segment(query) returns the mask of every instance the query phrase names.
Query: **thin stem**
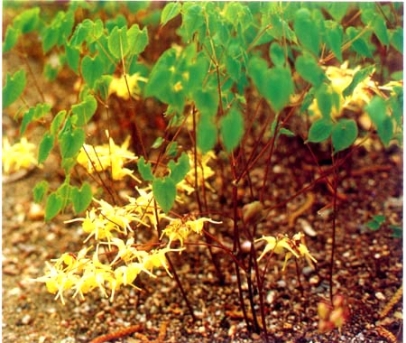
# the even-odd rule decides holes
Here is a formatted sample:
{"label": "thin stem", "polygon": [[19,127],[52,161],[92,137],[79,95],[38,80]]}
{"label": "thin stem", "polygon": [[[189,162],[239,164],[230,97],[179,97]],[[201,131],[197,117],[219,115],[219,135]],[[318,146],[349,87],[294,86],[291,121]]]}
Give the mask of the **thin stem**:
{"label": "thin stem", "polygon": [[[254,297],[252,281],[252,275],[253,255],[251,254],[248,262],[247,277],[248,294],[248,298],[250,303],[251,310],[253,321],[254,328],[255,332],[259,333],[260,329],[255,311]],[[261,299],[261,294],[260,297]]]}
{"label": "thin stem", "polygon": [[[192,114],[193,126],[193,131],[194,135],[193,139],[194,159],[194,173],[195,177],[194,184],[197,204],[200,213],[207,213],[207,205],[204,181],[204,169],[201,165],[201,170],[203,182],[201,186],[203,194],[204,201],[203,205],[200,196],[199,188],[198,167],[198,161],[197,157],[198,151],[197,152],[196,125],[196,112],[194,109]],[[211,260],[215,268],[217,277],[221,286],[225,283],[225,278],[221,270],[220,264],[219,260],[213,252],[212,246],[213,240],[210,235],[205,235],[205,239],[208,246],[208,249],[210,254]],[[206,223],[203,225],[206,227]],[[202,208],[204,204],[204,209]]]}
{"label": "thin stem", "polygon": [[[239,230],[238,223],[238,203],[237,186],[233,184],[232,187],[233,216],[234,225],[233,226],[233,252],[234,256],[238,259],[240,258],[241,247]],[[237,281],[239,293],[239,298],[240,304],[244,319],[248,328],[251,329],[251,325],[249,321],[247,313],[244,302],[243,290],[242,289],[242,284],[240,268],[239,264],[234,263],[237,277]],[[233,156],[231,154],[230,158],[232,161],[231,165],[232,173],[235,174],[235,168]]]}
{"label": "thin stem", "polygon": [[276,140],[278,133],[280,119],[280,115],[278,113],[276,117],[276,122],[273,134],[272,135],[270,151],[268,155],[267,159],[265,163],[265,172],[263,180],[263,183],[260,195],[260,200],[263,201],[263,197],[264,195],[270,167],[271,163],[271,159],[273,154],[274,149]]}
{"label": "thin stem", "polygon": [[[329,277],[330,291],[330,298],[331,304],[333,301],[333,282],[334,264],[335,250],[336,232],[336,228],[337,206],[337,194],[338,180],[338,176],[337,169],[333,168],[333,183],[332,187],[333,191],[333,202],[332,225],[332,246],[330,260],[330,273]],[[334,165],[334,154],[333,156],[333,167]]]}
{"label": "thin stem", "polygon": [[193,311],[193,307],[192,307],[190,302],[189,301],[186,293],[179,278],[172,262],[168,255],[166,258],[167,260],[174,277],[177,284],[182,294],[184,301],[185,299],[186,304],[194,322],[196,321],[196,318]]}

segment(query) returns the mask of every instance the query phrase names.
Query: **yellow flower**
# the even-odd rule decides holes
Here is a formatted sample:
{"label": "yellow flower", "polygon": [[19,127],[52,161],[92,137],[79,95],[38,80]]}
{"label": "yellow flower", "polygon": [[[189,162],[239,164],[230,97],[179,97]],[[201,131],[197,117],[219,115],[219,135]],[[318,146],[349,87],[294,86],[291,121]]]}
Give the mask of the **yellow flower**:
{"label": "yellow flower", "polygon": [[172,277],[172,275],[169,270],[168,267],[168,263],[165,255],[169,252],[177,252],[185,250],[183,249],[185,248],[174,249],[168,248],[170,247],[166,247],[164,248],[151,250],[144,258],[142,262],[144,268],[150,271],[151,271],[155,268],[163,267],[166,271],[168,275]]}
{"label": "yellow flower", "polygon": [[192,232],[199,234],[201,234],[203,228],[204,222],[209,222],[215,224],[219,224],[223,223],[214,221],[209,218],[203,217],[196,219],[191,219],[187,220],[190,216],[185,217],[187,218],[177,219],[172,219],[171,221],[162,232],[161,239],[164,234],[168,237],[169,241],[168,246],[172,242],[176,240],[180,241],[180,245],[183,246],[185,240],[189,235]]}
{"label": "yellow flower", "polygon": [[[119,97],[127,100],[131,97],[137,97],[141,92],[140,88],[138,84],[139,81],[146,83],[149,80],[141,76],[137,73],[136,73],[132,75],[121,75],[119,78],[114,76],[112,80],[109,85],[108,95],[115,94]],[[128,89],[127,87],[128,84]]]}
{"label": "yellow flower", "polygon": [[[343,92],[351,83],[356,73],[360,70],[359,66],[353,69],[348,69],[348,60],[339,67],[329,66],[325,69],[325,74],[330,81],[329,90],[330,94],[336,94],[338,97],[338,103],[333,106],[331,113],[332,118],[338,117],[342,114],[342,110],[345,108],[351,109],[355,112],[362,112],[364,105],[370,101],[375,93],[379,92],[377,85],[371,80],[371,76],[368,76],[358,84],[350,95],[344,98]],[[313,113],[315,120],[321,117],[320,111],[316,100],[315,99],[308,109]]]}
{"label": "yellow flower", "polygon": [[177,184],[177,189],[184,191],[188,196],[195,191],[196,173],[197,175],[197,184],[200,186],[204,185],[207,188],[212,191],[215,191],[207,180],[215,174],[212,168],[208,166],[209,161],[216,158],[216,157],[213,151],[210,151],[205,154],[197,153],[197,167],[196,171],[194,162],[195,160],[194,156],[192,152],[188,152],[190,164],[190,169],[183,180]]}
{"label": "yellow flower", "polygon": [[134,153],[128,150],[130,139],[128,136],[121,146],[116,145],[113,139],[107,134],[109,140],[109,144],[95,146],[84,144],[79,153],[77,159],[77,163],[83,166],[90,174],[107,170],[111,170],[112,180],[122,180],[125,176],[129,176],[139,182],[139,180],[133,175],[133,171],[124,167],[124,164],[129,161],[133,161],[137,159]]}
{"label": "yellow flower", "polygon": [[309,265],[313,266],[312,262],[317,262],[315,258],[311,255],[306,246],[304,242],[304,235],[301,233],[297,233],[291,238],[285,235],[278,235],[277,237],[269,236],[264,236],[261,238],[256,240],[255,242],[262,241],[266,241],[267,243],[264,250],[257,260],[258,262],[269,252],[277,254],[285,254],[285,259],[283,269],[284,270],[289,259],[293,256],[296,258],[300,258],[304,257],[309,264]]}
{"label": "yellow flower", "polygon": [[59,259],[52,260],[53,264],[46,262],[45,275],[36,279],[35,281],[44,282],[46,285],[48,292],[56,295],[55,299],[60,298],[62,303],[66,304],[63,296],[64,292],[75,287],[80,282],[80,278],[79,274],[84,270],[86,266],[91,260],[85,257],[89,248],[84,248],[75,256],[74,254],[66,253],[62,254]]}
{"label": "yellow flower", "polygon": [[25,137],[23,137],[20,142],[10,145],[8,138],[3,138],[2,158],[3,170],[4,174],[11,174],[18,171],[22,169],[29,169],[38,164],[35,155],[36,146],[32,143],[29,143]]}
{"label": "yellow flower", "polygon": [[156,210],[154,204],[154,197],[151,188],[146,188],[142,189],[137,187],[136,188],[139,194],[139,196],[135,198],[133,197],[128,197],[129,203],[126,207],[127,207],[129,211],[136,213],[142,222],[143,225],[148,226],[148,225],[144,220],[144,218],[148,218],[149,222],[156,228],[158,223],[156,218],[161,219],[163,214],[158,205]]}
{"label": "yellow flower", "polygon": [[82,227],[83,231],[89,234],[85,241],[85,242],[94,236],[95,240],[101,240],[105,239],[109,242],[111,241],[113,236],[112,232],[115,231],[126,234],[133,231],[131,227],[131,223],[137,223],[148,227],[148,224],[141,220],[138,214],[131,212],[134,209],[130,206],[126,206],[122,207],[118,206],[113,206],[105,201],[93,199],[100,206],[97,208],[92,208],[86,212],[86,218],[76,218],[65,222],[68,223],[82,221]]}

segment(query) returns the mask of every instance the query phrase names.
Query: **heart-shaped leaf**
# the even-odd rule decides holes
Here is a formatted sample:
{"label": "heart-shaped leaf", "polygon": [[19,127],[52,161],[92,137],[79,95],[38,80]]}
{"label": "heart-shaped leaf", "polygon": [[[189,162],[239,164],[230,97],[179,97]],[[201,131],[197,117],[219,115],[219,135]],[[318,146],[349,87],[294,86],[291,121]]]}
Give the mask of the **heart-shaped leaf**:
{"label": "heart-shaped leaf", "polygon": [[158,178],[153,181],[152,188],[153,193],[154,197],[158,204],[165,213],[168,213],[172,207],[174,203],[176,195],[176,185],[174,181],[170,178],[166,177],[167,178]]}
{"label": "heart-shaped leaf", "polygon": [[12,104],[16,100],[17,100],[24,90],[26,85],[26,75],[24,70],[18,70],[14,75],[6,74],[6,82],[4,87],[2,91],[2,96],[3,102],[2,107],[3,109],[7,107]]}
{"label": "heart-shaped leaf", "polygon": [[72,192],[72,199],[73,207],[75,211],[75,213],[79,213],[87,209],[90,204],[92,200],[92,192],[91,187],[89,183],[85,182],[80,189],[76,187],[73,187]]}
{"label": "heart-shaped leaf", "polygon": [[103,63],[98,56],[91,58],[91,57],[87,55],[82,59],[81,69],[83,77],[90,88],[93,88],[95,83],[97,79],[101,77],[103,73]]}
{"label": "heart-shaped leaf", "polygon": [[61,198],[58,194],[54,193],[51,193],[47,199],[45,210],[45,221],[48,221],[55,217],[61,210],[63,205],[63,202]]}
{"label": "heart-shaped leaf", "polygon": [[60,135],[60,139],[61,154],[64,159],[75,157],[79,151],[83,144],[85,140],[85,134],[84,130],[80,129],[76,129],[74,130],[65,132]]}
{"label": "heart-shaped leaf", "polygon": [[351,146],[355,141],[358,135],[358,128],[356,122],[352,119],[342,119],[336,123],[332,130],[332,142],[335,154],[336,153],[343,150]]}

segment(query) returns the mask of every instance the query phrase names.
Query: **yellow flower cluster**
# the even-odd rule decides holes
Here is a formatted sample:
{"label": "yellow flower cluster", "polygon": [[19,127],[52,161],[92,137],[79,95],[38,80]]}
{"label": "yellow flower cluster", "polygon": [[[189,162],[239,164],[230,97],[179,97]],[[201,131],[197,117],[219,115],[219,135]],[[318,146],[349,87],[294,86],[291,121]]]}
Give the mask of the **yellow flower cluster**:
{"label": "yellow flower cluster", "polygon": [[7,138],[3,138],[2,156],[3,172],[5,174],[11,174],[23,169],[27,170],[38,164],[35,155],[36,146],[32,143],[29,143],[24,136],[18,143],[11,145]]}
{"label": "yellow flower cluster", "polygon": [[[76,256],[69,253],[65,253],[58,259],[52,260],[53,264],[47,263],[46,268],[45,275],[35,281],[45,282],[48,292],[56,295],[55,299],[60,299],[63,304],[65,304],[64,293],[70,290],[74,291],[72,297],[79,295],[83,300],[85,294],[90,292],[98,288],[103,296],[108,297],[107,290],[111,293],[110,300],[113,301],[115,293],[120,287],[129,285],[134,287],[133,282],[142,271],[152,277],[156,277],[152,272],[154,268],[162,267],[171,275],[168,269],[166,257],[166,253],[171,252],[178,252],[184,249],[173,249],[167,248],[152,250],[148,252],[136,249],[131,239],[125,243],[121,240],[117,238],[112,242],[117,248],[117,254],[115,259],[110,263],[102,263],[99,259],[98,247],[91,257],[86,256],[90,248],[82,249]],[[119,260],[125,263],[115,268],[114,266]]]}
{"label": "yellow flower cluster", "polygon": [[133,231],[130,224],[134,222],[148,227],[148,224],[140,219],[138,214],[133,212],[133,206],[113,206],[105,201],[93,199],[99,206],[96,208],[94,207],[87,211],[85,218],[78,218],[71,220],[65,222],[68,223],[82,221],[82,228],[84,232],[89,234],[85,242],[93,236],[96,240],[102,240],[106,239],[109,243],[114,236],[114,232],[118,232],[126,235],[130,232]]}
{"label": "yellow flower cluster", "polygon": [[[341,116],[343,108],[349,108],[355,110],[356,112],[361,111],[365,104],[371,100],[375,93],[379,92],[377,85],[371,80],[371,76],[368,76],[356,86],[354,90],[350,96],[344,97],[343,92],[351,83],[357,71],[361,69],[358,66],[354,69],[348,69],[348,60],[339,67],[329,66],[325,69],[325,74],[330,81],[329,89],[332,95],[334,93],[338,95],[339,103],[333,105],[331,116],[334,118]],[[318,119],[322,116],[318,107],[317,100],[314,100],[309,109],[314,115],[314,119]]]}
{"label": "yellow flower cluster", "polygon": [[[133,283],[141,271],[154,278],[153,270],[157,268],[164,268],[170,277],[171,275],[165,255],[170,252],[180,252],[184,250],[183,243],[189,234],[193,232],[200,234],[202,230],[204,222],[218,223],[206,217],[199,218],[189,217],[184,220],[169,218],[157,207],[155,215],[152,192],[147,189],[137,189],[140,195],[136,198],[128,197],[129,203],[123,206],[114,206],[103,200],[93,200],[98,205],[89,210],[84,218],[73,219],[67,222],[82,222],[82,230],[88,234],[85,242],[92,238],[96,241],[96,248],[92,255],[87,256],[92,247],[82,249],[78,254],[64,253],[61,257],[46,264],[45,275],[35,280],[45,283],[48,291],[65,303],[64,292],[73,291],[73,297],[79,295],[82,299],[85,294],[98,288],[103,296],[107,297],[109,292],[111,302],[117,290],[122,286],[129,285],[135,287]],[[137,225],[150,226],[146,219],[155,226],[157,221],[165,218],[171,222],[163,231],[162,236],[166,236],[169,240],[165,246],[150,250],[139,249],[141,245],[136,243],[132,233]],[[101,262],[100,258],[102,249],[109,254],[109,262]],[[178,248],[170,248],[171,243],[175,240],[180,240],[182,246]],[[128,237],[126,241],[118,237],[119,234]]]}
{"label": "yellow flower cluster", "polygon": [[214,191],[214,190],[207,180],[213,176],[214,172],[212,168],[207,164],[213,159],[217,159],[213,151],[209,151],[203,155],[199,152],[197,152],[196,160],[197,162],[197,167],[195,171],[195,158],[192,152],[188,152],[189,159],[190,163],[190,169],[183,180],[177,184],[177,188],[182,191],[189,195],[195,191],[196,175],[197,177],[197,185],[204,185],[208,190]]}
{"label": "yellow flower cluster", "polygon": [[137,158],[134,153],[128,150],[130,140],[129,136],[121,146],[116,145],[112,138],[109,136],[109,144],[106,144],[95,146],[84,144],[79,153],[77,159],[77,163],[83,166],[90,174],[107,170],[111,170],[112,180],[120,180],[127,176],[129,176],[138,181],[140,181],[133,175],[133,171],[124,167],[125,163],[136,160]]}
{"label": "yellow flower cluster", "polygon": [[223,223],[214,221],[209,218],[203,217],[196,219],[190,216],[187,216],[181,219],[178,218],[171,221],[162,232],[161,239],[163,236],[167,236],[169,240],[168,246],[170,246],[171,242],[178,240],[183,248],[185,238],[186,239],[193,232],[198,234],[202,233],[203,226],[205,222],[209,222],[215,224],[219,224]]}
{"label": "yellow flower cluster", "polygon": [[137,73],[130,75],[121,75],[119,78],[114,76],[111,82],[110,81],[108,93],[109,95],[114,94],[123,99],[127,100],[131,97],[136,97],[142,93],[139,86],[139,81],[143,82],[147,82],[147,79],[141,76]]}
{"label": "yellow flower cluster", "polygon": [[310,266],[313,266],[313,262],[316,263],[316,259],[311,255],[305,243],[303,233],[297,233],[291,238],[285,235],[278,235],[277,237],[271,236],[264,236],[261,238],[256,240],[255,242],[264,241],[267,243],[264,250],[257,260],[260,261],[268,252],[274,253],[280,255],[285,253],[285,259],[283,269],[284,271],[288,261],[292,256],[298,259],[304,257]]}

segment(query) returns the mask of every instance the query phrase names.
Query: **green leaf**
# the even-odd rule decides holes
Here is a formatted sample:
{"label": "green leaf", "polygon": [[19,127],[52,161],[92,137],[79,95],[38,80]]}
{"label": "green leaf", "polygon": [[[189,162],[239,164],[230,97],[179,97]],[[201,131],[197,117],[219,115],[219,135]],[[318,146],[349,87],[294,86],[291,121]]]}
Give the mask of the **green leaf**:
{"label": "green leaf", "polygon": [[38,25],[39,21],[39,17],[40,9],[39,7],[34,7],[34,8],[26,10],[20,14],[15,17],[13,21],[13,27],[14,27],[23,33],[23,34],[28,33],[36,29]]}
{"label": "green leaf", "polygon": [[162,145],[165,141],[163,137],[157,137],[153,144],[151,146],[152,149],[157,149],[162,146]]}
{"label": "green leaf", "polygon": [[168,177],[163,178],[159,178],[155,179],[152,184],[152,189],[154,197],[158,204],[165,213],[168,213],[173,206],[176,196],[176,185],[174,181]]}
{"label": "green leaf", "polygon": [[193,93],[193,98],[197,108],[203,116],[210,116],[212,117],[216,115],[218,109],[219,103],[219,99],[218,90],[214,88],[210,88],[206,89],[200,89]]}
{"label": "green leaf", "polygon": [[170,158],[172,158],[176,156],[178,151],[178,143],[175,141],[171,141],[167,146],[165,150],[165,155]]}
{"label": "green leaf", "polygon": [[36,184],[33,190],[33,194],[34,200],[35,203],[39,203],[42,202],[43,199],[48,190],[49,186],[48,182],[44,180],[42,180]]}
{"label": "green leaf", "polygon": [[285,65],[286,61],[286,57],[284,48],[283,48],[279,43],[275,42],[271,44],[269,51],[269,53],[271,60],[275,66],[282,67]]}
{"label": "green leaf", "polygon": [[41,141],[39,146],[38,161],[39,164],[43,163],[46,160],[54,145],[54,135],[50,133],[46,133],[43,137]]}
{"label": "green leaf", "polygon": [[141,31],[137,24],[134,24],[127,32],[127,39],[129,47],[129,54],[134,55],[140,54],[144,51],[148,44],[149,39],[148,36],[147,27],[144,27]]}
{"label": "green leaf", "polygon": [[334,124],[331,120],[322,118],[314,122],[309,129],[308,142],[317,143],[322,142],[328,139],[331,135]]}
{"label": "green leaf", "polygon": [[388,116],[386,116],[384,120],[381,122],[379,126],[377,126],[377,132],[379,137],[381,141],[385,147],[388,147],[390,142],[392,139],[394,135],[394,127],[392,118]]}
{"label": "green leaf", "polygon": [[381,224],[373,220],[372,220],[368,222],[367,221],[366,225],[370,230],[375,231],[379,230],[381,226]]}
{"label": "green leaf", "polygon": [[[360,55],[365,57],[372,58],[373,58],[373,56],[371,50],[368,45],[367,42],[364,37],[361,37],[354,40],[351,45],[351,49]],[[353,27],[348,27],[346,31],[350,39],[353,39],[359,34],[360,30]]]}
{"label": "green leaf", "polygon": [[72,113],[77,116],[77,118],[76,125],[80,126],[84,126],[91,119],[95,112],[97,108],[97,102],[95,98],[91,95],[89,93],[81,103],[73,105],[72,108]]}
{"label": "green leaf", "polygon": [[152,172],[151,164],[149,161],[147,164],[144,158],[145,157],[140,157],[137,163],[138,170],[141,176],[144,181],[152,181],[154,180],[154,176]]}
{"label": "green leaf", "polygon": [[344,97],[350,96],[353,92],[358,84],[362,82],[366,78],[374,73],[375,67],[372,65],[357,71],[354,76],[353,79],[346,89],[343,92]]}
{"label": "green leaf", "polygon": [[281,129],[280,127],[279,133],[282,135],[284,135],[288,137],[294,137],[296,136],[295,133],[288,129],[282,127]]}
{"label": "green leaf", "polygon": [[62,185],[58,188],[56,192],[62,201],[62,209],[66,208],[72,201],[72,192],[74,187],[69,184],[69,177],[67,177]]}
{"label": "green leaf", "polygon": [[376,95],[369,103],[365,108],[366,111],[377,129],[379,138],[386,147],[389,143],[393,136],[394,130],[393,125],[392,118],[387,115],[386,110],[386,104],[384,100]]}
{"label": "green leaf", "polygon": [[310,83],[317,88],[325,79],[325,74],[323,70],[312,56],[308,55],[301,55],[296,59],[295,64],[296,69],[300,76],[306,81]]}
{"label": "green leaf", "polygon": [[326,38],[328,45],[338,60],[341,62],[343,61],[342,54],[342,49],[341,51],[343,40],[343,29],[341,25],[339,25],[335,22],[331,22],[329,21],[328,23],[331,27],[327,27]]}
{"label": "green leaf", "polygon": [[45,53],[46,53],[54,46],[58,43],[60,37],[59,36],[59,29],[55,27],[51,26],[50,26],[43,30],[42,37],[42,48]]}
{"label": "green leaf", "polygon": [[2,107],[3,109],[7,107],[17,100],[23,92],[25,88],[26,84],[26,76],[25,71],[21,69],[17,71],[14,75],[6,74],[6,80],[4,88],[3,86],[2,96],[3,102]]}
{"label": "green leaf", "polygon": [[77,155],[80,149],[83,145],[85,141],[85,133],[83,129],[75,129],[71,131],[69,130],[62,133],[59,138],[62,158],[64,159],[73,158]]}
{"label": "green leaf", "polygon": [[335,154],[336,153],[343,150],[351,146],[355,141],[358,135],[358,130],[356,122],[352,119],[340,119],[334,126],[332,130],[332,142]]}
{"label": "green leaf", "polygon": [[244,131],[244,122],[243,117],[240,111],[236,108],[232,108],[221,120],[220,125],[220,134],[225,148],[228,153],[232,152],[239,144],[243,135]]}
{"label": "green leaf", "polygon": [[229,76],[233,81],[238,83],[241,77],[241,73],[242,69],[241,62],[235,57],[234,57],[227,55],[224,60],[226,69]]}
{"label": "green leaf", "polygon": [[201,152],[204,154],[213,149],[216,143],[217,139],[217,127],[213,122],[212,118],[206,116],[202,116],[199,121],[197,128],[197,145]]}
{"label": "green leaf", "polygon": [[89,44],[99,39],[103,34],[103,22],[98,18],[94,23],[91,19],[86,19],[79,23],[76,27],[74,32],[69,42],[72,47],[79,48],[81,44],[86,40]]}
{"label": "green leaf", "polygon": [[173,74],[172,69],[174,68],[176,61],[176,52],[174,48],[167,50],[163,53],[155,64],[152,70],[148,79],[148,82],[145,87],[145,94],[147,97],[152,96],[156,97],[162,102],[167,103],[167,104],[171,102],[173,90],[170,84],[170,80],[172,80],[172,76]]}
{"label": "green leaf", "polygon": [[263,76],[267,79],[263,82],[268,82],[268,86],[266,90],[265,96],[270,102],[271,106],[275,112],[279,112],[283,107],[289,103],[290,97],[294,90],[292,76],[289,69],[280,67],[276,67],[267,71]]}
{"label": "green leaf", "polygon": [[161,24],[164,25],[169,21],[175,17],[180,13],[181,8],[181,4],[178,2],[170,2],[168,3],[167,3],[161,13]]}
{"label": "green leaf", "polygon": [[66,110],[61,110],[63,111],[58,112],[56,116],[54,118],[51,123],[50,132],[52,135],[56,135],[65,119],[66,113],[67,113]]}
{"label": "green leaf", "polygon": [[56,193],[51,193],[48,197],[46,202],[45,211],[45,221],[48,221],[55,217],[61,210],[63,206],[63,202],[60,196]]}
{"label": "green leaf", "polygon": [[13,28],[12,26],[8,26],[6,30],[4,41],[2,46],[3,50],[3,53],[5,53],[9,51],[14,47],[18,40],[19,36],[21,32],[17,29]]}
{"label": "green leaf", "polygon": [[72,187],[72,194],[71,196],[74,210],[76,214],[81,212],[87,209],[90,204],[92,200],[92,192],[91,187],[89,183],[85,182],[80,189],[76,187]]}
{"label": "green leaf", "polygon": [[68,175],[72,169],[77,163],[76,159],[76,155],[75,157],[68,158],[64,158],[61,162],[61,167],[64,169],[65,175]]}
{"label": "green leaf", "polygon": [[125,57],[128,52],[129,48],[127,37],[127,28],[125,27],[120,28],[116,27],[114,27],[108,38],[108,46],[109,50],[113,56],[117,59],[120,59]]}
{"label": "green leaf", "polygon": [[193,35],[204,23],[203,7],[199,4],[191,4],[188,6],[184,6],[184,11],[182,19],[182,25],[185,29],[185,36],[186,40],[191,39]]}
{"label": "green leaf", "polygon": [[386,217],[383,215],[374,215],[372,219],[372,220],[367,223],[366,224],[367,227],[374,231],[378,230],[386,220]]}
{"label": "green leaf", "polygon": [[392,34],[391,41],[392,46],[398,51],[403,54],[403,29],[402,27],[398,27]]}
{"label": "green leaf", "polygon": [[83,59],[81,65],[81,70],[83,77],[88,84],[90,88],[93,88],[96,80],[102,76],[103,72],[103,63],[100,59],[98,55],[93,58],[89,57],[91,56],[86,55]]}
{"label": "green leaf", "polygon": [[80,50],[70,44],[67,43],[65,46],[66,58],[68,66],[77,74],[79,74],[79,68],[80,54]]}
{"label": "green leaf", "polygon": [[350,3],[344,2],[329,2],[325,5],[328,11],[329,12],[336,22],[341,22],[342,19],[345,15],[347,13],[348,7]]}
{"label": "green leaf", "polygon": [[38,120],[42,118],[47,114],[48,114],[51,108],[52,107],[48,104],[44,103],[40,103],[35,106],[36,107],[31,107],[28,111],[24,113],[22,121],[20,127],[20,135],[24,134],[28,125],[34,120]]}
{"label": "green leaf", "polygon": [[203,55],[204,54],[199,54],[189,67],[189,79],[187,85],[188,90],[191,92],[202,89],[202,85],[204,80],[207,76],[209,69],[209,62],[207,56]]}
{"label": "green leaf", "polygon": [[373,218],[373,220],[379,223],[379,224],[383,224],[385,222],[386,218],[384,215],[374,215]]}
{"label": "green leaf", "polygon": [[109,96],[109,88],[110,84],[113,79],[113,76],[109,75],[103,75],[95,82],[93,90],[103,99],[106,101]]}
{"label": "green leaf", "polygon": [[378,128],[385,119],[387,117],[386,110],[386,105],[385,100],[378,96],[376,96],[366,105],[365,110],[366,110],[375,126]]}
{"label": "green leaf", "polygon": [[388,46],[389,44],[389,39],[388,30],[386,26],[386,24],[384,20],[380,15],[376,15],[376,18],[374,19],[373,26],[373,30],[375,34],[378,38],[382,45]]}
{"label": "green leaf", "polygon": [[175,183],[176,184],[183,180],[190,169],[190,164],[188,155],[186,153],[182,153],[182,154],[176,163],[172,159],[168,164],[168,166],[171,172],[170,177]]}
{"label": "green leaf", "polygon": [[317,105],[323,117],[324,118],[328,119],[332,116],[331,115],[333,104],[333,98],[334,96],[324,84],[323,86],[325,87],[320,87],[320,88],[316,93],[316,95]]}
{"label": "green leaf", "polygon": [[403,234],[403,230],[402,226],[394,225],[390,225],[388,226],[392,231],[392,237],[395,238],[401,238]]}
{"label": "green leaf", "polygon": [[79,48],[80,46],[86,39],[90,34],[91,27],[94,23],[89,19],[85,19],[80,23],[76,26],[75,31],[74,31],[70,40],[69,43],[72,47]]}
{"label": "green leaf", "polygon": [[310,11],[306,8],[301,8],[296,12],[294,22],[294,30],[297,37],[301,45],[317,56],[319,55],[320,45],[320,40],[319,29],[316,24],[314,20],[312,19]]}

